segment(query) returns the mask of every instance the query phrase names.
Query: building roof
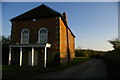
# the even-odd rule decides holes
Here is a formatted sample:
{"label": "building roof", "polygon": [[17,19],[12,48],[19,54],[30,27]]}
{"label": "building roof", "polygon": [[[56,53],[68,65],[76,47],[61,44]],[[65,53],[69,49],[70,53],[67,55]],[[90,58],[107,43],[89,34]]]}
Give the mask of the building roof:
{"label": "building roof", "polygon": [[62,15],[58,12],[50,8],[43,4],[35,8],[20,15],[11,19],[10,21],[14,21],[21,20],[30,19],[39,18],[53,16],[58,16]]}
{"label": "building roof", "polygon": [[9,20],[12,21],[16,21],[23,20],[34,19],[41,18],[50,17],[57,16],[61,17],[61,18],[66,26],[71,32],[74,37],[75,37],[75,36],[69,28],[66,22],[61,13],[58,12],[49,7],[44,4],[43,4],[35,8],[33,8],[33,9],[22,14],[11,19]]}

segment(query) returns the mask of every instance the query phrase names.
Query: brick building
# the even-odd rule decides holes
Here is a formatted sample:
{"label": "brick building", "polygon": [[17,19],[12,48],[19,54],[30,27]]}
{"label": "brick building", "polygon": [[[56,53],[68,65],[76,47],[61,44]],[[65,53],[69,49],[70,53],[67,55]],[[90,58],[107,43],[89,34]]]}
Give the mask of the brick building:
{"label": "brick building", "polygon": [[9,53],[9,65],[18,65],[23,66],[21,65],[38,66],[44,67],[49,66],[54,66],[59,64],[60,63],[64,63],[73,59],[74,59],[75,55],[75,47],[74,40],[75,36],[74,35],[68,26],[67,22],[66,13],[64,13],[62,14],[54,10],[43,4],[39,6],[18,16],[13,18],[10,20],[12,25],[11,30],[11,41]]}

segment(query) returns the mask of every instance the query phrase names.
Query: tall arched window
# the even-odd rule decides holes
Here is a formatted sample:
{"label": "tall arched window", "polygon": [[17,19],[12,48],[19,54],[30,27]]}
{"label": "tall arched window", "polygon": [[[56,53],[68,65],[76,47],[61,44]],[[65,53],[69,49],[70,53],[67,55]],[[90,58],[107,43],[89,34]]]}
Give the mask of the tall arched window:
{"label": "tall arched window", "polygon": [[29,44],[29,30],[27,29],[23,29],[21,33],[21,43],[24,44]]}
{"label": "tall arched window", "polygon": [[46,28],[41,28],[38,33],[38,43],[47,43],[47,40],[48,32]]}

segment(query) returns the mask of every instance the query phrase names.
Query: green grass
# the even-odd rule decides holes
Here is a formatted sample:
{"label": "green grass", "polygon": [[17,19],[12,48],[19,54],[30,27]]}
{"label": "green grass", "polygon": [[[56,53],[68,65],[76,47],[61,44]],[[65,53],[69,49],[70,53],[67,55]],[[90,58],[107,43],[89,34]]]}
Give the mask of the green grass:
{"label": "green grass", "polygon": [[39,74],[52,72],[56,71],[60,71],[71,67],[82,63],[86,61],[91,59],[92,58],[80,57],[76,57],[75,59],[68,63],[61,64],[61,65],[57,67],[45,68],[47,69],[38,67],[20,66],[22,67],[17,66],[13,66],[3,65],[2,68],[2,72],[3,78],[22,78],[27,76],[31,76]]}
{"label": "green grass", "polygon": [[93,58],[81,57],[76,57],[76,58],[68,63],[61,64],[59,67],[56,68],[58,69],[61,70],[59,69],[63,70],[70,67],[80,64],[88,60],[92,59]]}

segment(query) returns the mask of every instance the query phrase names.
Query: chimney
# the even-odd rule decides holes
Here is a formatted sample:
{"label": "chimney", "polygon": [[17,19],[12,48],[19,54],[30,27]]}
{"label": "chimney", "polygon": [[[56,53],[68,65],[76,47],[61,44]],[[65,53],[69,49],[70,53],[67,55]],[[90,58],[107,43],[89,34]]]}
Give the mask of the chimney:
{"label": "chimney", "polygon": [[68,25],[68,22],[66,13],[64,11],[63,16],[63,18],[66,24]]}

